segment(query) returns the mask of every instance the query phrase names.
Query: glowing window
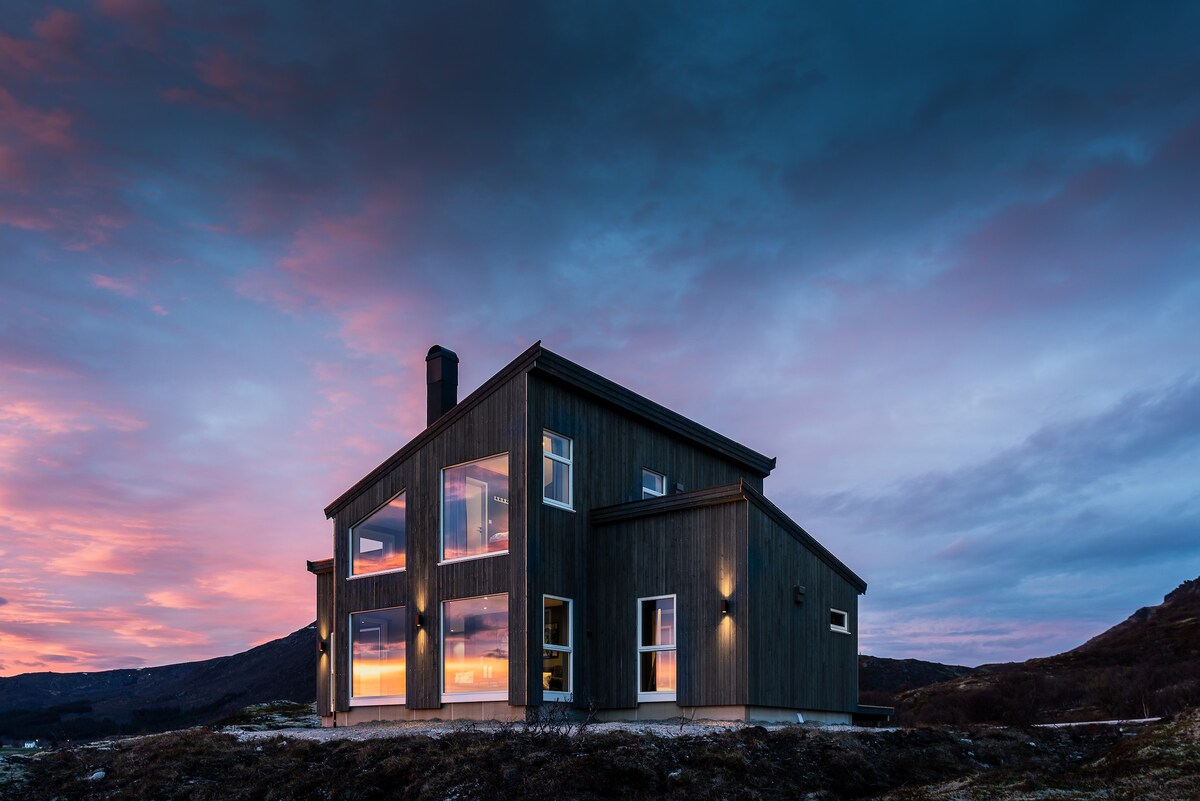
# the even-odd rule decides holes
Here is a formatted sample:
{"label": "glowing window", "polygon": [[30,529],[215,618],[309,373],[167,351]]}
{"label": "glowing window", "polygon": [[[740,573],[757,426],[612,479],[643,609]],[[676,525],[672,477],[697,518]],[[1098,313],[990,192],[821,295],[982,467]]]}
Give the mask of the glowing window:
{"label": "glowing window", "polygon": [[543,596],[543,605],[542,689],[544,699],[566,701],[571,700],[572,684],[572,648],[571,603],[569,599],[552,596]]}
{"label": "glowing window", "polygon": [[507,593],[442,602],[443,701],[507,700],[508,694],[509,646],[508,599]]}
{"label": "glowing window", "polygon": [[406,628],[405,607],[395,607],[351,614],[350,637],[351,671],[351,704],[392,703],[403,703],[406,690]]}
{"label": "glowing window", "polygon": [[402,570],[406,568],[406,498],[403,492],[352,527],[350,531],[351,576],[378,572]]}
{"label": "glowing window", "polygon": [[676,608],[675,595],[638,599],[638,701],[662,701],[675,700],[677,689]]}
{"label": "glowing window", "polygon": [[442,470],[442,560],[447,561],[506,553],[509,547],[509,466],[508,453],[498,455]]}

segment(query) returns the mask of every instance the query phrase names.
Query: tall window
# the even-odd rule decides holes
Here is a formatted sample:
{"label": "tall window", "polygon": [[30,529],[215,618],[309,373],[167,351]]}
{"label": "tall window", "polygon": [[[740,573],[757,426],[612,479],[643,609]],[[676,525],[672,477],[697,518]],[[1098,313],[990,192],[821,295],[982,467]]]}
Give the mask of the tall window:
{"label": "tall window", "polygon": [[677,691],[676,612],[676,599],[674,595],[638,599],[638,701],[660,701],[675,700]]}
{"label": "tall window", "polygon": [[572,439],[544,429],[543,436],[543,497],[545,503],[568,509],[572,509]]}
{"label": "tall window", "polygon": [[442,470],[442,561],[449,561],[507,552],[509,545],[509,466],[508,453],[499,455]]}
{"label": "tall window", "polygon": [[395,607],[351,614],[350,636],[351,672],[351,704],[363,705],[387,703],[403,703],[406,691],[406,640],[405,607]]}
{"label": "tall window", "polygon": [[384,571],[403,570],[406,566],[406,498],[403,492],[355,525],[350,529],[351,576]]}
{"label": "tall window", "polygon": [[506,700],[508,696],[509,644],[508,611],[508,595],[502,594],[442,602],[443,660],[443,701]]}
{"label": "tall window", "polygon": [[543,596],[542,690],[544,700],[567,701],[571,699],[572,685],[572,655],[571,600],[552,596]]}
{"label": "tall window", "polygon": [[666,483],[666,477],[663,475],[648,469],[643,469],[642,474],[642,498],[659,497],[665,495]]}

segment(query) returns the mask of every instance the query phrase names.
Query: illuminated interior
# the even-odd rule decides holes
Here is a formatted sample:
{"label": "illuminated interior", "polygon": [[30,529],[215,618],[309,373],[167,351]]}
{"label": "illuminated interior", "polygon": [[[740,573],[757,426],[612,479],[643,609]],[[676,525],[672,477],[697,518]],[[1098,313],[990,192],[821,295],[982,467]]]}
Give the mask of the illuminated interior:
{"label": "illuminated interior", "polygon": [[443,524],[443,561],[508,551],[509,545],[509,484],[508,453],[443,470],[442,518]]}
{"label": "illuminated interior", "polygon": [[352,576],[388,570],[402,569],[406,567],[406,493],[402,493],[381,508],[351,528]]}
{"label": "illuminated interior", "polygon": [[677,689],[677,660],[675,628],[675,599],[671,597],[640,600],[639,609],[639,627],[640,631],[639,654],[639,693],[675,693]]}
{"label": "illuminated interior", "polygon": [[543,606],[542,691],[567,693],[571,693],[571,638],[570,601],[551,597],[544,597]]}
{"label": "illuminated interior", "polygon": [[508,693],[509,651],[508,600],[507,593],[488,596],[443,602],[443,647],[444,693]]}
{"label": "illuminated interior", "polygon": [[351,614],[351,650],[352,698],[403,697],[406,691],[406,648],[405,607],[397,607]]}

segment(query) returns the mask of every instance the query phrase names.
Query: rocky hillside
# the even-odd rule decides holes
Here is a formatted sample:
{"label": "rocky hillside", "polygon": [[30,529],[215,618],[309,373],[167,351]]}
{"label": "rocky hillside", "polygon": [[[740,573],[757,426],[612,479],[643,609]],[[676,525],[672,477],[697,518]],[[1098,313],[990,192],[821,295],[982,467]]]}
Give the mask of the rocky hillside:
{"label": "rocky hillside", "polygon": [[913,659],[892,659],[860,654],[858,659],[859,671],[859,690],[861,703],[888,706],[894,705],[897,696],[906,691],[970,674],[975,669],[963,666],[950,665]]}
{"label": "rocky hillside", "polygon": [[195,662],[149,668],[77,673],[31,673],[0,679],[0,739],[88,739],[112,734],[163,731],[211,721],[254,703],[278,699],[310,703],[315,697],[316,624],[236,655]]}
{"label": "rocky hillside", "polygon": [[1133,718],[1167,715],[1200,704],[1200,578],[1184,582],[1155,606],[1139,609],[1125,621],[1072,650],[1055,656],[1002,665],[984,665],[967,675],[904,693],[897,700],[900,721],[932,723],[994,722],[1013,723]]}

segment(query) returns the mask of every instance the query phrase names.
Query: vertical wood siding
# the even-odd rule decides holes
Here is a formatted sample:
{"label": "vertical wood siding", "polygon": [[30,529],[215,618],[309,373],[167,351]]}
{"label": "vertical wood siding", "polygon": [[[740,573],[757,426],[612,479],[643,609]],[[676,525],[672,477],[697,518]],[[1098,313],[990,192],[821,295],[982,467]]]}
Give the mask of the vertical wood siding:
{"label": "vertical wood siding", "polygon": [[[588,541],[594,537],[587,510],[641,499],[641,472],[644,467],[666,475],[669,492],[681,481],[687,490],[744,480],[759,490],[763,480],[746,472],[738,463],[711,453],[677,435],[673,435],[548,378],[531,373],[529,378],[529,470],[530,504],[528,593],[530,600],[528,664],[541,665],[541,596],[546,593],[572,599],[575,630],[575,706],[583,707],[608,689],[592,687],[593,675],[600,664],[607,673],[609,659],[625,659],[594,631],[588,636],[595,615],[590,611],[589,568],[592,582],[618,579],[616,568],[589,556]],[[573,439],[573,512],[541,503],[541,435],[546,428]],[[531,704],[541,701],[540,670],[529,670],[528,690]],[[600,659],[592,658],[593,644],[601,648]]]}
{"label": "vertical wood siding", "polygon": [[[747,505],[746,501],[661,514],[597,527],[593,532],[589,556],[592,565],[604,567],[591,575],[588,623],[594,648],[591,663],[591,691],[599,708],[628,708],[637,705],[637,598],[670,594],[676,595],[678,680],[677,705],[686,706],[748,704],[747,675],[750,606],[746,572]],[[730,614],[721,615],[721,599],[729,600]]]}
{"label": "vertical wood siding", "polygon": [[[336,647],[341,669],[335,680],[337,710],[349,709],[347,630],[350,613],[399,605],[407,606],[407,706],[411,708],[436,708],[440,706],[440,613],[443,600],[504,592],[509,593],[510,648],[512,653],[509,702],[520,706],[527,702],[528,603],[523,589],[526,559],[527,493],[526,384],[522,373],[470,410],[462,419],[388,471],[335,516],[334,616]],[[442,468],[508,451],[509,455],[509,554],[440,565],[440,474]],[[348,580],[350,527],[402,491],[406,491],[407,571]],[[418,631],[414,623],[418,612],[424,616],[424,627]]]}
{"label": "vertical wood siding", "polygon": [[[855,710],[858,696],[857,677],[858,591],[752,503],[749,510],[749,582],[751,589],[749,687],[749,703],[758,706],[797,708],[842,712]],[[849,612],[851,635],[830,631],[829,616],[830,607]],[[795,604],[793,587],[798,584],[806,588],[802,605]]]}
{"label": "vertical wood siding", "polygon": [[[325,572],[316,574],[317,636],[319,641],[328,637],[332,641],[333,621],[333,573]],[[332,713],[330,692],[331,672],[333,664],[331,653],[322,654],[318,648],[315,657],[317,661],[317,684],[316,699],[318,716],[328,716]]]}

